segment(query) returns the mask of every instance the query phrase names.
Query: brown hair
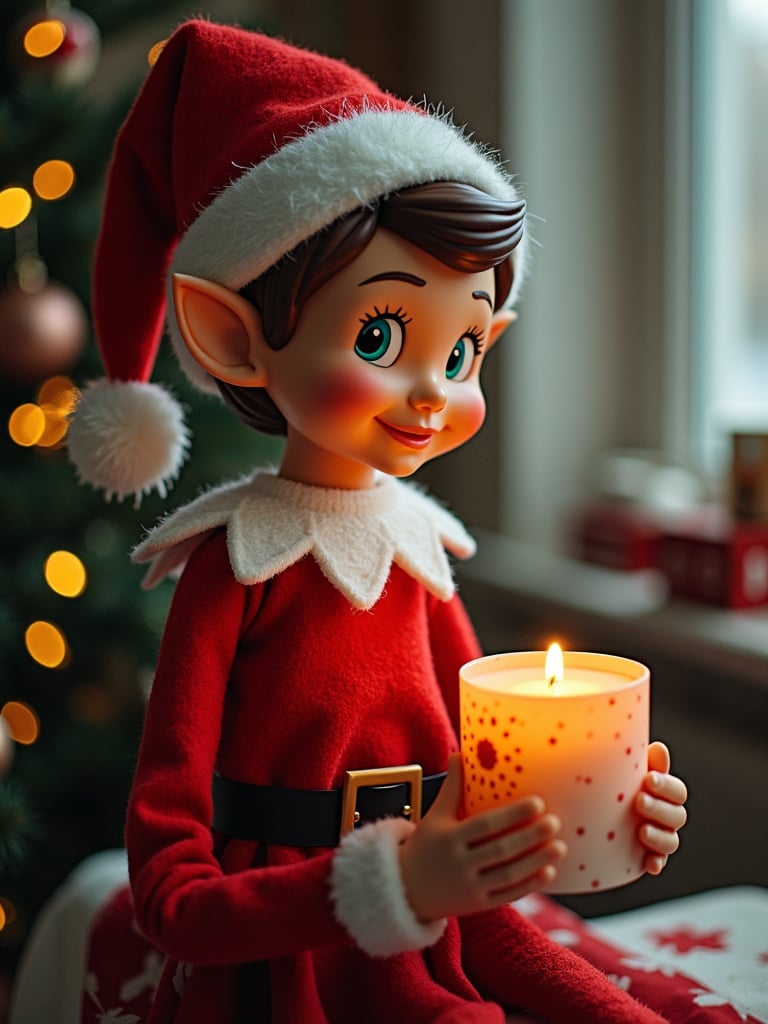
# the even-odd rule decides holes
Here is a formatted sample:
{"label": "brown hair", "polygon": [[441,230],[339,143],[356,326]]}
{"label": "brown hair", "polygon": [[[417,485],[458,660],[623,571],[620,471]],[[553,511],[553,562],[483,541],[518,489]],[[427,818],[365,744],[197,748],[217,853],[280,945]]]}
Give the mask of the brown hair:
{"label": "brown hair", "polygon": [[[365,249],[378,227],[383,226],[452,268],[469,274],[495,268],[496,289],[495,310],[500,308],[509,293],[514,276],[510,255],[522,237],[525,204],[523,200],[498,200],[467,184],[455,182],[437,182],[410,188],[381,199],[374,206],[357,209],[305,241],[239,292],[259,310],[267,343],[275,350],[289,343],[303,307],[310,297]],[[286,434],[286,422],[264,388],[247,388],[215,380],[224,400],[245,424],[267,434]]]}

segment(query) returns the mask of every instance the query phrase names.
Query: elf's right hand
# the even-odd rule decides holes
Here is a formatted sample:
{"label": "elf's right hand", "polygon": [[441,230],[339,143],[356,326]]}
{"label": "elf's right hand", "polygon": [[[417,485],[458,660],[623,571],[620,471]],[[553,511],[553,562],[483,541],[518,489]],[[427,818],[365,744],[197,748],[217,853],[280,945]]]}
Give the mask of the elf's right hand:
{"label": "elf's right hand", "polygon": [[561,828],[559,818],[547,812],[540,797],[526,797],[510,804],[464,819],[458,818],[463,784],[463,771],[461,754],[451,754],[446,779],[433,805],[400,848],[400,868],[407,896],[416,917],[423,922],[482,911],[508,903],[541,888],[556,877],[556,863],[566,855],[567,847],[557,836]]}

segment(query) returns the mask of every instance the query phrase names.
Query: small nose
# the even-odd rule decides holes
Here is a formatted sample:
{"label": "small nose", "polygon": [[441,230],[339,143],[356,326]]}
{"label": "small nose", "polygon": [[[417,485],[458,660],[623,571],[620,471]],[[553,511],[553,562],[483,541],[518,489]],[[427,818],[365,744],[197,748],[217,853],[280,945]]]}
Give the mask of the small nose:
{"label": "small nose", "polygon": [[447,395],[442,382],[434,375],[428,373],[414,382],[409,395],[409,404],[416,409],[437,412],[445,407],[447,400]]}

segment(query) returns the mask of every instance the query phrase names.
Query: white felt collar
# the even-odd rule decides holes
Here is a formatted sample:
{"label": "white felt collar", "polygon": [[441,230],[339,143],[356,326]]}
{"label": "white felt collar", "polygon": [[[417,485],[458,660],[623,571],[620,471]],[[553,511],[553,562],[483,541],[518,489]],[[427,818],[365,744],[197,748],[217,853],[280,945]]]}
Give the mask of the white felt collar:
{"label": "white felt collar", "polygon": [[226,525],[228,551],[234,577],[247,586],[272,578],[311,552],[327,579],[357,608],[370,609],[382,594],[393,561],[441,600],[449,600],[455,589],[445,548],[456,556],[467,557],[474,553],[475,543],[457,519],[415,487],[387,477],[371,490],[348,491],[310,486],[281,478],[261,470],[248,478],[221,486],[188,503],[165,519],[133,550],[132,560],[151,564],[143,585],[150,588],[183,566],[193,549],[214,529]]}

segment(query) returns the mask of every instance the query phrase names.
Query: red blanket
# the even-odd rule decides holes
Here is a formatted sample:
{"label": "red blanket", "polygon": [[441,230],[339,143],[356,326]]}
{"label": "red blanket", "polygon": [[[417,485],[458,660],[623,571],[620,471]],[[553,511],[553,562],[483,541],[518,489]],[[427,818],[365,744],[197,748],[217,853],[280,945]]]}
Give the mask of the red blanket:
{"label": "red blanket", "polygon": [[[553,938],[557,939],[603,971],[616,985],[675,1024],[761,1024],[760,1020],[740,1009],[698,981],[661,962],[655,966],[611,944],[579,917],[547,897],[535,896],[522,901],[522,907],[532,921]],[[142,1024],[146,1021],[153,994],[164,965],[163,957],[139,934],[134,924],[130,895],[128,888],[120,888],[94,919],[89,942],[86,980],[81,1024]],[[513,1020],[534,1020],[518,1015]],[[183,984],[185,979],[180,976],[177,983]]]}

